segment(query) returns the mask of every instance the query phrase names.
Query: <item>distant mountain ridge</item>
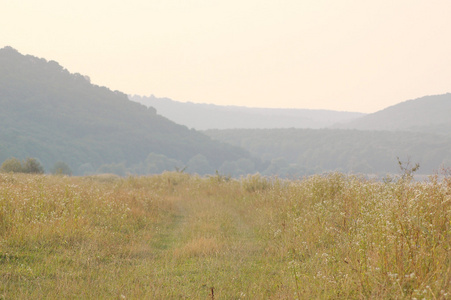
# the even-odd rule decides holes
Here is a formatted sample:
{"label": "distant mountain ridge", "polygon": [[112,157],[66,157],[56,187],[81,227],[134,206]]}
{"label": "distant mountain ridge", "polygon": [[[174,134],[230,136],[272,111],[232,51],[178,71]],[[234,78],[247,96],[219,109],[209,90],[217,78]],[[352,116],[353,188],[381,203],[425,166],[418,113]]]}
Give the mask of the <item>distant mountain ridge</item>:
{"label": "distant mountain ridge", "polygon": [[328,127],[336,123],[350,121],[366,115],[362,113],[325,110],[266,108],[253,108],[238,106],[224,106],[209,104],[203,104],[178,102],[168,98],[158,98],[154,96],[144,97],[135,95],[130,97],[130,100],[143,104],[149,107],[154,107],[158,113],[177,123],[199,130],[216,129],[229,129],[246,128],[250,129],[261,128],[311,128],[315,129]]}
{"label": "distant mountain ridge", "polygon": [[337,128],[346,129],[371,130],[407,131],[436,133],[445,134],[451,134],[451,93],[445,93],[447,94],[427,96],[403,102],[386,108],[382,110],[362,117],[349,122],[338,124],[333,127]]}

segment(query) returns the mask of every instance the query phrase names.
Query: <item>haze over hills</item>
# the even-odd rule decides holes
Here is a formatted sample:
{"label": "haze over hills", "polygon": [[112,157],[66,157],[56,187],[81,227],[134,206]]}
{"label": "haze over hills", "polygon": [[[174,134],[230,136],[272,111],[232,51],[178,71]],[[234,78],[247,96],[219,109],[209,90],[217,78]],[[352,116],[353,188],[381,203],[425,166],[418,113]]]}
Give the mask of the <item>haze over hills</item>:
{"label": "haze over hills", "polygon": [[[405,161],[409,156],[412,162],[419,162],[421,174],[430,174],[444,165],[451,166],[451,140],[450,112],[451,94],[424,97],[399,104],[370,115],[329,111],[224,107],[204,104],[180,103],[164,98],[133,96],[132,100],[144,102],[151,98],[157,109],[131,101],[125,94],[92,84],[87,76],[72,74],[56,62],[21,54],[9,46],[0,50],[0,163],[11,157],[37,157],[48,171],[57,161],[65,161],[77,175],[104,172],[120,174],[150,174],[187,167],[186,172],[205,174],[216,173],[237,176],[258,172],[266,175],[297,176],[332,171],[385,174],[398,171],[396,156]],[[156,112],[176,106],[179,116],[190,122],[186,126],[206,128],[258,126],[262,128],[281,127],[269,129],[238,129],[198,131],[179,125]],[[340,129],[299,129],[282,127],[324,127],[331,122],[343,122],[350,118],[355,120],[338,126],[345,128],[357,128],[360,130]]]}
{"label": "haze over hills", "polygon": [[451,137],[437,134],[413,132],[347,130],[339,129],[293,129],[247,129],[213,130],[204,131],[206,134],[217,140],[247,149],[253,154],[272,162],[265,171],[266,175],[277,174],[281,176],[300,176],[332,171],[384,175],[388,173],[399,173],[398,158],[403,162],[420,163],[419,174],[430,174],[440,170],[441,166],[451,167]]}
{"label": "haze over hills", "polygon": [[91,84],[88,77],[70,73],[56,62],[21,54],[11,47],[4,47],[0,52],[0,163],[11,157],[22,159],[29,156],[38,158],[48,171],[56,161],[63,161],[70,165],[75,174],[82,174],[96,172],[114,172],[122,175],[128,172],[140,174],[155,173],[187,166],[189,171],[202,174],[212,173],[226,162],[245,160],[257,167],[260,161],[253,160],[247,151],[215,141],[201,133],[175,123],[156,113],[155,109],[130,101],[124,93]]}
{"label": "haze over hills", "polygon": [[187,103],[175,101],[168,98],[158,98],[154,96],[146,97],[134,95],[129,97],[131,100],[143,104],[147,106],[156,108],[157,112],[175,122],[198,130],[217,129],[256,128],[325,128],[339,122],[346,122],[356,119],[366,114],[355,112],[343,112],[328,110],[294,109],[268,108],[253,108],[238,106],[224,106],[209,104],[200,104],[188,102]]}
{"label": "haze over hills", "polygon": [[302,175],[334,170],[347,172],[370,173],[382,175],[386,173],[392,173],[398,171],[397,157],[405,161],[409,160],[413,163],[420,163],[420,174],[430,174],[438,170],[442,167],[451,167],[451,93],[442,95],[428,96],[403,102],[372,114],[367,115],[347,123],[333,125],[333,129],[312,130],[304,129],[265,129],[253,130],[249,129],[231,130],[208,130],[204,132],[215,139],[247,149],[253,154],[272,162],[267,170],[267,174],[274,173],[293,175]]}
{"label": "haze over hills", "polygon": [[336,128],[350,129],[369,130],[409,131],[447,134],[451,134],[451,93],[440,95],[427,96],[412,100],[409,100],[354,120],[334,126]]}

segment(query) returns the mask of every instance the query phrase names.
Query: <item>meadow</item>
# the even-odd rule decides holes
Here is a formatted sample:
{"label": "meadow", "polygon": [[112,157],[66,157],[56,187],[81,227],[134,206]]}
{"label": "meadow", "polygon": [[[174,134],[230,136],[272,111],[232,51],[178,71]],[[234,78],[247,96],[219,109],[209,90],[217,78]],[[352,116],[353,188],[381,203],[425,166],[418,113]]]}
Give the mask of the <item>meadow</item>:
{"label": "meadow", "polygon": [[408,175],[379,181],[336,173],[317,175],[296,180],[285,180],[252,175],[237,180],[219,175],[202,177],[175,172],[152,176],[134,177],[99,176],[73,177],[20,174],[0,174],[0,299],[382,299],[451,299],[451,177],[431,176],[427,181],[415,182]]}

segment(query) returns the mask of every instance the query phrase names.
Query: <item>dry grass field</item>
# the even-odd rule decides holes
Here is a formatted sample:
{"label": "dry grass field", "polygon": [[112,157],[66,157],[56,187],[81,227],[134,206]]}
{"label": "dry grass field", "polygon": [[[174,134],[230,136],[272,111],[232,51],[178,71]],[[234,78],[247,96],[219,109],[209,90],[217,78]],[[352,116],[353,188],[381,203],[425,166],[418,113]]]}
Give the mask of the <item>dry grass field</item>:
{"label": "dry grass field", "polygon": [[340,174],[319,175],[297,180],[266,179],[256,174],[236,181],[219,175],[205,178],[179,173],[165,173],[157,176],[120,178],[112,176],[71,177],[17,174],[0,174],[0,299],[382,299],[451,299],[451,177],[440,180],[433,176],[426,182],[413,182],[407,177],[381,182]]}

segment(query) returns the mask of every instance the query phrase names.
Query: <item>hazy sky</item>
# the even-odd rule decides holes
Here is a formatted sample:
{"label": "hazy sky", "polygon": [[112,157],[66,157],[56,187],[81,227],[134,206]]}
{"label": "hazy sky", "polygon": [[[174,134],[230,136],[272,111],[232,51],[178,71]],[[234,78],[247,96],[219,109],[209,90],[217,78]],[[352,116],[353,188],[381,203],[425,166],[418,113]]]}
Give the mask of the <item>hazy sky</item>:
{"label": "hazy sky", "polygon": [[0,15],[0,48],[9,45],[23,53],[57,61],[70,71],[90,76],[93,83],[130,94],[151,95],[182,101],[263,107],[315,108],[367,112],[372,112],[403,101],[427,95],[451,92],[451,0],[353,0],[272,0],[230,0],[226,1],[204,0],[70,0],[1,0]]}

